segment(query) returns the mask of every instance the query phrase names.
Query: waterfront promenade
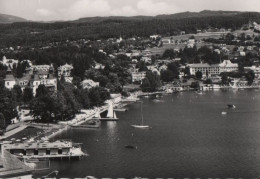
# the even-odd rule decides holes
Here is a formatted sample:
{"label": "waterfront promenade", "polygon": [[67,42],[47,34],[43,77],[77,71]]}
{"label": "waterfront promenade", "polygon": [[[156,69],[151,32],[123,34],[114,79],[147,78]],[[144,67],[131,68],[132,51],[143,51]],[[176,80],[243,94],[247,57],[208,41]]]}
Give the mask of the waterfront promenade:
{"label": "waterfront promenade", "polygon": [[[31,123],[27,123],[22,121],[15,124],[15,125],[19,126],[9,131],[5,132],[3,136],[0,136],[0,140],[3,140],[12,136],[22,131],[28,127],[30,126],[33,127],[44,130],[45,131],[39,134],[40,135],[35,135],[33,138],[36,140],[40,140],[41,138],[50,139],[63,132],[70,128],[71,125],[78,126],[84,123],[93,118],[96,114],[97,113],[101,113],[107,110],[108,110],[109,105],[107,104],[102,105],[104,106],[93,108],[95,109],[91,109],[85,110],[87,109],[82,109],[80,114],[78,114],[71,120],[58,122],[58,124],[51,124]],[[118,104],[113,104],[114,108],[115,107],[119,105],[119,102]]]}

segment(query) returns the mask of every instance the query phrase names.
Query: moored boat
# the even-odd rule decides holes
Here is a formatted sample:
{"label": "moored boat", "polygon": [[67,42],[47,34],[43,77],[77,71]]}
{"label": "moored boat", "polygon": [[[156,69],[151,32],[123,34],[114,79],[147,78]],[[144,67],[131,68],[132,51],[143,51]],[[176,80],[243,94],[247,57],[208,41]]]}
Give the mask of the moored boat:
{"label": "moored boat", "polygon": [[228,108],[233,108],[233,109],[237,107],[233,104],[227,104]]}
{"label": "moored boat", "polygon": [[130,145],[126,145],[125,148],[132,149],[137,149],[137,146]]}

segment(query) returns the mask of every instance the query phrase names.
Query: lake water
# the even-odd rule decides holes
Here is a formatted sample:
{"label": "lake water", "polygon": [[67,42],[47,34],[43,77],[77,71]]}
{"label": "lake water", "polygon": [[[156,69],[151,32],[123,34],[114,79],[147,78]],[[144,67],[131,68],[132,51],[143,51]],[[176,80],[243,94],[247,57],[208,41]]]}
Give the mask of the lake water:
{"label": "lake water", "polygon": [[[150,125],[152,129],[145,130],[131,128],[131,124],[141,124],[141,116],[140,103],[135,103],[128,106],[128,112],[116,112],[121,121],[115,122],[102,122],[101,129],[70,129],[54,139],[71,139],[75,142],[82,143],[82,148],[90,155],[86,159],[78,161],[51,161],[51,170],[40,173],[45,174],[49,173],[53,170],[59,170],[59,177],[83,177],[87,176],[104,177],[124,177],[128,178],[137,176],[153,178],[158,177],[182,177],[251,177],[260,177],[260,91],[250,90],[242,90],[240,91],[214,91],[206,92],[202,95],[191,92],[178,93],[164,96],[160,101],[155,100],[144,99],[143,108],[143,113],[146,124]],[[135,145],[139,147],[135,150],[123,148],[126,145]],[[236,105],[237,109],[227,109],[227,104],[232,104]],[[220,114],[224,111],[228,113],[225,115]]]}

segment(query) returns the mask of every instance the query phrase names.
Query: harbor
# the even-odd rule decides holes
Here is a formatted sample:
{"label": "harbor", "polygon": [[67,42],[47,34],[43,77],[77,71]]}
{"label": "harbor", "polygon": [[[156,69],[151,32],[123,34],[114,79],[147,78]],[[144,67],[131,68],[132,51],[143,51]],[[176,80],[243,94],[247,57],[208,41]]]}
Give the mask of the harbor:
{"label": "harbor", "polygon": [[[134,103],[127,105],[128,111],[117,113],[119,121],[102,122],[99,130],[74,129],[70,127],[67,131],[55,136],[52,140],[59,140],[67,138],[71,138],[74,142],[83,143],[81,147],[86,150],[89,156],[84,160],[72,164],[59,160],[52,161],[51,166],[51,170],[59,170],[59,177],[76,177],[75,172],[77,173],[77,177],[94,176],[98,178],[104,176],[115,178],[122,176],[129,178],[136,176],[140,176],[148,178],[158,177],[159,172],[161,177],[167,178],[171,176],[177,176],[181,178],[201,176],[201,178],[216,177],[224,177],[228,175],[235,177],[251,178],[255,174],[259,174],[260,159],[258,153],[260,134],[258,128],[260,124],[258,119],[260,104],[259,91],[251,90],[235,90],[205,91],[201,96],[193,91],[181,93],[176,93],[162,96],[159,103],[149,98],[143,98],[143,112],[144,124],[149,125],[152,129],[136,129],[131,127],[131,125],[140,124],[141,118],[140,103]],[[236,108],[229,108],[228,104],[236,105]],[[126,148],[126,146],[134,146],[135,150]],[[42,171],[40,175],[45,175],[49,171]],[[101,162],[103,167],[97,171]],[[226,115],[220,114],[225,111]],[[66,170],[69,166],[70,170]]]}

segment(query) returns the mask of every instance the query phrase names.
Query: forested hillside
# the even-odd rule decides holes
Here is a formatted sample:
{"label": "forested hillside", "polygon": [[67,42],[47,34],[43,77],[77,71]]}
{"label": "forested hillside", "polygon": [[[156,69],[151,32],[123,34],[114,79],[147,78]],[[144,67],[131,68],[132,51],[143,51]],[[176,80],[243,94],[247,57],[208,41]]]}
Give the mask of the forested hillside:
{"label": "forested hillside", "polygon": [[253,12],[213,11],[203,11],[199,13],[192,13],[188,12],[171,15],[163,15],[152,17],[146,16],[124,17],[101,17],[83,18],[76,21],[48,23],[30,22],[21,22],[9,24],[0,24],[0,48],[17,45],[24,46],[28,45],[40,46],[49,42],[55,42],[60,41],[82,39],[82,38],[89,39],[97,39],[122,36],[124,38],[136,36],[141,36],[146,37],[153,34],[170,35],[176,35],[183,31],[187,33],[196,33],[196,29],[206,29],[210,27],[215,28],[229,28],[236,29],[241,28],[242,25],[246,24],[250,21],[260,22],[260,13]]}
{"label": "forested hillside", "polygon": [[0,14],[0,24],[3,23],[10,23],[19,22],[23,22],[27,21],[27,20],[20,17],[9,15],[4,14]]}

